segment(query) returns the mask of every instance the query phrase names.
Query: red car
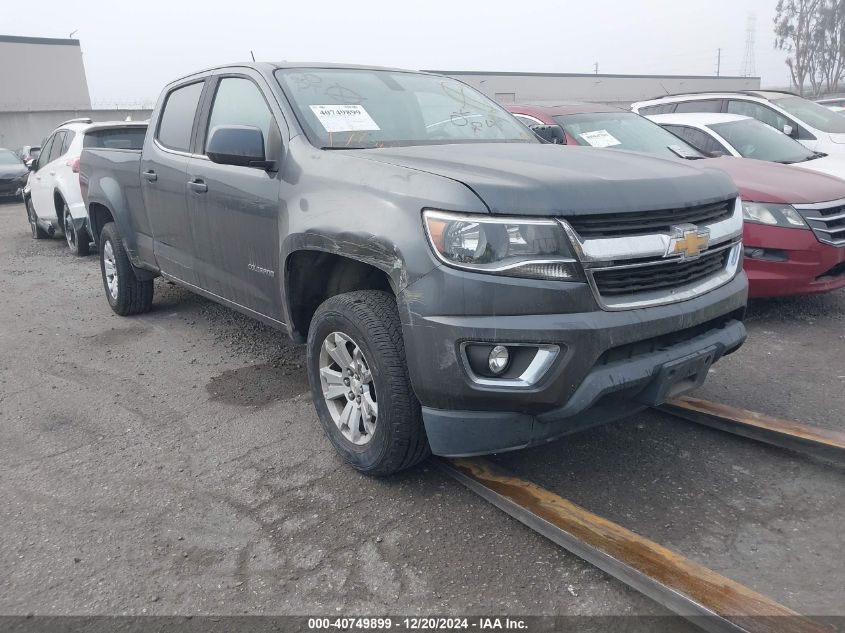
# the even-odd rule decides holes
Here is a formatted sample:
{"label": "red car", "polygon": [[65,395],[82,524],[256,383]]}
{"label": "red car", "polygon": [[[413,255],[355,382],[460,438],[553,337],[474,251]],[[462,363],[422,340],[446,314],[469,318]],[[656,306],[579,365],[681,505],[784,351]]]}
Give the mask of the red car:
{"label": "red car", "polygon": [[529,127],[536,127],[539,134],[554,142],[640,152],[678,159],[696,160],[701,166],[719,169],[732,177],[743,201],[745,270],[749,279],[751,297],[770,297],[831,291],[845,286],[845,180],[823,174],[763,161],[731,157],[708,157],[658,125],[632,112],[609,106],[587,103],[568,103],[554,106],[506,105],[507,109]]}

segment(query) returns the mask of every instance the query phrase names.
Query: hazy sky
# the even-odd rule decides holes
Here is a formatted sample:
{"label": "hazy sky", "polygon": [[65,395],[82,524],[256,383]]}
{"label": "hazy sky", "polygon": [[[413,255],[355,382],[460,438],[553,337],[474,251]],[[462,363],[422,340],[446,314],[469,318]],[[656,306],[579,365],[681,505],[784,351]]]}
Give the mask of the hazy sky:
{"label": "hazy sky", "polygon": [[308,2],[245,0],[150,0],[129,2],[118,0],[37,0],[18,11],[7,11],[0,29],[1,34],[67,38],[72,30],[81,41],[92,100],[99,106],[153,101],[164,83],[179,76],[215,64],[249,59],[251,49],[258,60],[282,60],[363,63],[419,69],[557,72],[591,72],[596,61],[602,73],[660,74],[715,74],[717,49],[722,48],[722,75],[741,74],[748,17],[756,14],[756,70],[766,86],[783,87],[789,85],[784,53],[773,49],[772,23],[776,0],[602,0],[510,2],[483,2],[475,0],[315,0]]}

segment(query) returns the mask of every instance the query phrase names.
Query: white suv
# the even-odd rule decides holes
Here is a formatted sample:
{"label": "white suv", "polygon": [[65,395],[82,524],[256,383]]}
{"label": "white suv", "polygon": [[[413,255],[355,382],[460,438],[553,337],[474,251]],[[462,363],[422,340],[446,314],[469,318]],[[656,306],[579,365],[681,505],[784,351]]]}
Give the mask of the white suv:
{"label": "white suv", "polygon": [[59,125],[42,145],[41,153],[31,168],[32,172],[24,189],[24,198],[33,238],[40,239],[51,237],[58,232],[64,234],[69,248],[78,255],[88,255],[91,236],[87,224],[87,216],[80,189],[79,178],[79,162],[83,147],[107,147],[127,149],[141,149],[147,126],[147,122],[116,122],[94,123],[88,118],[68,121]]}
{"label": "white suv", "polygon": [[768,91],[747,91],[731,93],[700,93],[668,96],[632,104],[631,109],[641,115],[649,116],[661,114],[698,112],[739,114],[757,119],[790,136],[812,151],[835,155],[845,155],[845,117],[821,105],[788,92]]}

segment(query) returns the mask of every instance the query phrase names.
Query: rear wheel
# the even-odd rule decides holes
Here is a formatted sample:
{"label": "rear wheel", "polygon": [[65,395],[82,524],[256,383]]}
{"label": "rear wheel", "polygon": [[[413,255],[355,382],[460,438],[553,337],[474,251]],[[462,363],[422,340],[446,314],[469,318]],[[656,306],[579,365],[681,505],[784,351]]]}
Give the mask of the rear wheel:
{"label": "rear wheel", "polygon": [[394,296],[386,292],[366,290],[347,293],[328,298],[316,311],[310,326],[307,347],[307,365],[314,402],[321,425],[340,456],[353,467],[366,474],[385,476],[414,465],[430,454],[419,403],[411,387],[406,364],[400,321]]}
{"label": "rear wheel", "polygon": [[32,239],[45,239],[49,238],[49,234],[37,224],[37,217],[32,203],[31,198],[25,198],[25,206],[31,230]]}
{"label": "rear wheel", "polygon": [[127,316],[146,312],[151,309],[154,289],[154,280],[139,280],[134,273],[132,265],[124,248],[114,223],[110,222],[103,227],[100,236],[100,265],[107,299],[114,312],[122,316]]}
{"label": "rear wheel", "polygon": [[63,224],[67,245],[74,254],[80,256],[84,256],[89,254],[89,242],[87,234],[84,230],[79,232],[75,229],[68,205],[64,202],[63,209]]}

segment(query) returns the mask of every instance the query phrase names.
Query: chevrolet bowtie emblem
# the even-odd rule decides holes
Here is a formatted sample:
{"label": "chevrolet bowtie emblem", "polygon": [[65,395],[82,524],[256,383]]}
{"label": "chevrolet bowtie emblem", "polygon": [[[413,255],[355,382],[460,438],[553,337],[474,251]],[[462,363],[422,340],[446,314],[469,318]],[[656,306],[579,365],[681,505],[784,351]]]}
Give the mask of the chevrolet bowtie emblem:
{"label": "chevrolet bowtie emblem", "polygon": [[708,228],[700,228],[692,224],[685,224],[672,226],[672,233],[665,257],[670,257],[678,254],[682,259],[687,258],[694,258],[700,255],[702,251],[706,249],[709,244],[710,232]]}

